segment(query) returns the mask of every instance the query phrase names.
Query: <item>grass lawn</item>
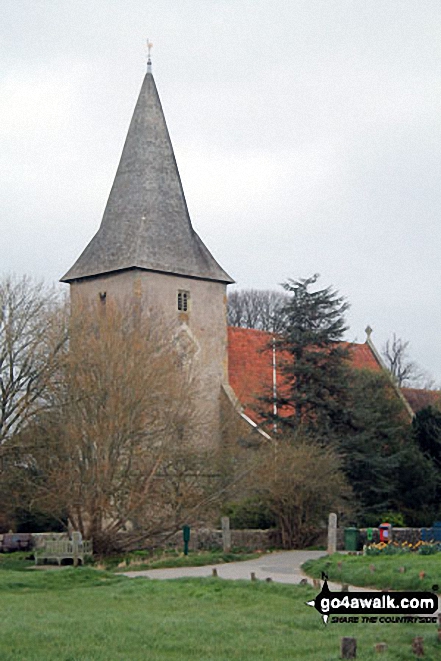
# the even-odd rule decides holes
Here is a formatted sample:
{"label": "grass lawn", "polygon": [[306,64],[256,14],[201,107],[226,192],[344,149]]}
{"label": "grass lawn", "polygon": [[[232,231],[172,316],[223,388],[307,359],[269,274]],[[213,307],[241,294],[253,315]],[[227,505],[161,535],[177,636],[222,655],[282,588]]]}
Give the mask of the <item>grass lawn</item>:
{"label": "grass lawn", "polygon": [[183,552],[174,549],[151,552],[149,551],[136,551],[123,556],[111,556],[103,559],[98,563],[98,567],[110,571],[115,571],[151,569],[182,567],[192,567],[241,561],[242,560],[250,560],[260,556],[263,552],[256,552],[252,553],[234,549],[229,552],[224,552],[220,550],[208,551],[190,551],[186,557]]}
{"label": "grass lawn", "polygon": [[[337,553],[332,555],[306,562],[301,568],[311,577],[320,577],[323,570],[330,580],[360,586],[374,587],[379,589],[431,591],[434,584],[439,586],[438,592],[441,593],[441,553],[426,556],[410,553],[395,555],[361,556],[351,556]],[[424,572],[425,576],[420,578],[420,572]]]}
{"label": "grass lawn", "polygon": [[0,569],[0,600],[1,616],[0,661],[146,661],[172,660],[179,661],[275,661],[289,659],[328,661],[339,659],[340,638],[348,634],[358,639],[358,659],[379,659],[373,648],[375,642],[387,642],[390,650],[381,656],[383,660],[412,659],[411,642],[416,635],[424,635],[427,661],[441,659],[441,644],[436,641],[436,626],[431,624],[376,624],[366,625],[330,624],[325,627],[316,611],[304,603],[315,596],[315,591],[310,587],[215,579],[183,579],[168,581],[132,579],[86,567],[77,569],[65,568],[60,570]]}

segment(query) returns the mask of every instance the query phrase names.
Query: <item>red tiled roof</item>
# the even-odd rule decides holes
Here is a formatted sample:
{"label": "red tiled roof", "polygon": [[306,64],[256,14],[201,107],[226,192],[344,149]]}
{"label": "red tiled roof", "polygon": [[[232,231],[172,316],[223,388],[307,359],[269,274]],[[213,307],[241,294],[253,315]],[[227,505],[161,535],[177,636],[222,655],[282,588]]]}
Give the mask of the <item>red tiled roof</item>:
{"label": "red tiled roof", "polygon": [[[272,371],[272,357],[271,342],[272,334],[262,331],[237,327],[228,327],[228,348],[229,382],[239,400],[244,407],[247,414],[256,417],[252,410],[259,397],[271,394],[273,380]],[[378,371],[382,369],[371,350],[367,344],[344,343],[350,348],[351,361],[358,370],[363,368]],[[279,390],[282,385],[280,375],[277,372],[277,386]]]}
{"label": "red tiled roof", "polygon": [[369,369],[375,371],[381,371],[382,367],[380,366],[371,349],[367,343],[362,344],[350,343],[343,343],[350,349],[351,361],[354,368],[361,369]]}
{"label": "red tiled roof", "polygon": [[229,383],[248,415],[256,402],[257,397],[264,395],[272,386],[272,354],[269,345],[272,335],[263,331],[234,327],[228,327],[228,361]]}
{"label": "red tiled roof", "polygon": [[441,392],[414,388],[401,388],[401,390],[412,409],[416,413],[422,409],[429,406],[441,408]]}

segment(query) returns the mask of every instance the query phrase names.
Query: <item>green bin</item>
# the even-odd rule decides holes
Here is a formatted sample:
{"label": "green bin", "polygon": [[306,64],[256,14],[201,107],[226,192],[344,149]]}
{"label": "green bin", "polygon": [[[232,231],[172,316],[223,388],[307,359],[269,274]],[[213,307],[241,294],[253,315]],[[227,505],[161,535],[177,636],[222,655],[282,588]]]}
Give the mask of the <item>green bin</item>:
{"label": "green bin", "polygon": [[344,533],[344,546],[346,551],[357,551],[359,543],[359,530],[354,527],[348,527],[350,528],[345,528]]}

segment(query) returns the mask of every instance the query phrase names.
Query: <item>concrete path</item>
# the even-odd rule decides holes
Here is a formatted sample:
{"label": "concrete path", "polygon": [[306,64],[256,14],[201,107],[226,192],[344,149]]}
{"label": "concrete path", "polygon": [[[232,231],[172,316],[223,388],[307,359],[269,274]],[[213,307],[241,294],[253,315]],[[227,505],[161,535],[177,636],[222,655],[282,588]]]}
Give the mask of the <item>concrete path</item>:
{"label": "concrete path", "polygon": [[[188,567],[148,570],[120,572],[129,577],[144,577],[152,579],[171,579],[187,577],[207,577],[212,576],[212,569],[216,568],[219,578],[234,580],[251,580],[251,572],[255,573],[256,579],[263,580],[270,578],[275,582],[281,583],[298,584],[305,577],[312,586],[313,581],[302,572],[301,565],[309,559],[316,559],[327,554],[323,551],[283,551],[264,555],[256,559],[245,561],[196,567]],[[356,592],[374,591],[374,589],[353,586],[349,586],[349,592],[358,591]],[[334,591],[341,591],[341,584],[329,582],[329,590]],[[441,612],[441,594],[439,600],[438,612]]]}
{"label": "concrete path", "polygon": [[[145,577],[153,579],[169,579],[187,577],[207,577],[212,576],[212,571],[215,567],[219,577],[223,579],[238,580],[236,579],[250,580],[252,571],[259,581],[270,577],[274,582],[296,584],[306,577],[301,570],[301,565],[309,559],[315,559],[325,555],[325,551],[286,551],[267,554],[253,560],[195,567],[187,567],[136,571],[120,572],[129,577]],[[337,584],[329,584],[330,589],[340,590],[341,586]],[[307,580],[312,585],[312,578]]]}

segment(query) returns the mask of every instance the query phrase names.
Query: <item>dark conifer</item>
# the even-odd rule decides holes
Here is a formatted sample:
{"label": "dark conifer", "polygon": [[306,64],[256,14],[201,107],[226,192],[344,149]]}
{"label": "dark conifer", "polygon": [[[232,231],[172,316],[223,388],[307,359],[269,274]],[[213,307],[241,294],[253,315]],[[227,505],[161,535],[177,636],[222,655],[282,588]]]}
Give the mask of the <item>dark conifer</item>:
{"label": "dark conifer", "polygon": [[283,286],[288,295],[287,301],[282,309],[283,327],[282,331],[275,339],[279,363],[278,368],[283,374],[284,385],[276,394],[277,413],[272,415],[280,425],[297,429],[300,425],[323,436],[332,432],[344,422],[344,403],[347,392],[347,376],[349,353],[347,346],[341,340],[347,328],[344,316],[350,305],[331,286],[324,289],[312,289],[318,278],[318,274],[305,279],[287,281]]}

